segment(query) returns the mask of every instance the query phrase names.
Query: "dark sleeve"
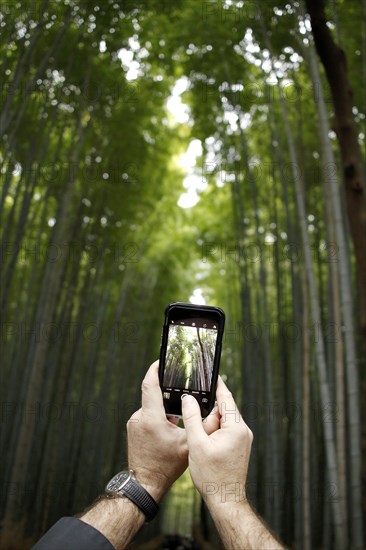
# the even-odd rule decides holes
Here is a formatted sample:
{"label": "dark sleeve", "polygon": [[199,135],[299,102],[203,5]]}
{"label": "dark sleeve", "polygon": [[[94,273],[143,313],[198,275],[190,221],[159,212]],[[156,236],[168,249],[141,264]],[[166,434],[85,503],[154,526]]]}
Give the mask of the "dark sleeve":
{"label": "dark sleeve", "polygon": [[74,517],[64,517],[52,526],[32,548],[31,550],[115,550],[114,546],[110,543],[106,537],[93,527],[79,519]]}

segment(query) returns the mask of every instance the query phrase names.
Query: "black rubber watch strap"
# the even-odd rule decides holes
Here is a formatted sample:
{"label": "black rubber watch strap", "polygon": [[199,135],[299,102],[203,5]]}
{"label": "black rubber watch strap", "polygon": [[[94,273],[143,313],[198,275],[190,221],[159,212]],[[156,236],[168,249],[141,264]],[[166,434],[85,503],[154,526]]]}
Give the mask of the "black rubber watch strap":
{"label": "black rubber watch strap", "polygon": [[147,521],[151,521],[156,515],[158,513],[159,507],[158,505],[148,492],[138,483],[136,479],[130,478],[126,483],[121,490],[121,492],[139,507],[145,515],[147,519]]}
{"label": "black rubber watch strap", "polygon": [[147,521],[151,521],[156,515],[159,509],[158,505],[148,491],[135,479],[133,470],[119,472],[113,477],[107,485],[105,489],[107,495],[122,496],[126,497],[139,507],[146,517]]}

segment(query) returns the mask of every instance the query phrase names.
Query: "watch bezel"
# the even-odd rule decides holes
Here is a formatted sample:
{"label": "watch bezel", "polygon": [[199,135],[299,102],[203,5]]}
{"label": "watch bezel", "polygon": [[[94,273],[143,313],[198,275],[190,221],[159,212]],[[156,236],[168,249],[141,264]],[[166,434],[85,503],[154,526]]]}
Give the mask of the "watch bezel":
{"label": "watch bezel", "polygon": [[[119,494],[123,494],[123,489],[128,482],[134,477],[133,474],[134,472],[131,470],[123,470],[125,471],[118,472],[107,484],[105,488],[105,492],[108,494],[114,494],[118,493]],[[119,488],[111,488],[115,482],[116,478],[117,478],[123,474],[128,474],[125,480],[117,487]]]}

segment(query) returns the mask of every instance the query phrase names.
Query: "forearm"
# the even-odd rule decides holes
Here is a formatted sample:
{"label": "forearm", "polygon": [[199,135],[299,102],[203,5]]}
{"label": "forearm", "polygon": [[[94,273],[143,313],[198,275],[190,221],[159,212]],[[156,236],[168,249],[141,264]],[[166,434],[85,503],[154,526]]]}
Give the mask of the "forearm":
{"label": "forearm", "polygon": [[103,498],[79,518],[101,532],[111,543],[117,550],[123,550],[129,544],[146,520],[144,514],[128,499],[124,497],[118,497],[114,498]]}
{"label": "forearm", "polygon": [[208,508],[217,528],[222,541],[226,549],[235,550],[257,550],[259,547],[262,550],[283,550],[284,546],[280,543],[256,514],[247,501],[237,502],[220,502],[208,503]]}

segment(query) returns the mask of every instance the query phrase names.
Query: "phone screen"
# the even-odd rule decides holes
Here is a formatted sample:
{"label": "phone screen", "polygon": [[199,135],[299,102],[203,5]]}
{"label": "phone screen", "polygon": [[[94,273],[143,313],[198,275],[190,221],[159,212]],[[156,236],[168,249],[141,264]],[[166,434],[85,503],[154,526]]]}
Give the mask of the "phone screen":
{"label": "phone screen", "polygon": [[177,322],[173,320],[169,326],[166,362],[163,381],[163,385],[166,391],[172,388],[177,388],[193,390],[201,392],[209,392],[211,385],[212,373],[217,337],[217,327],[214,323],[204,322],[199,319],[194,320],[190,319],[184,319]]}
{"label": "phone screen", "polygon": [[189,393],[195,396],[200,405],[204,417],[213,406],[212,386],[216,385],[221,346],[218,346],[218,338],[221,341],[223,327],[218,314],[214,312],[205,316],[192,311],[186,316],[183,311],[179,314],[172,314],[167,320],[167,325],[165,329],[166,337],[166,345],[162,354],[163,368],[161,379],[164,403],[167,413],[180,415],[181,409],[181,397],[183,393]]}

